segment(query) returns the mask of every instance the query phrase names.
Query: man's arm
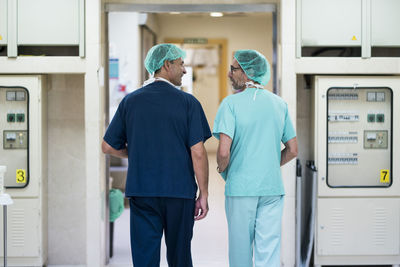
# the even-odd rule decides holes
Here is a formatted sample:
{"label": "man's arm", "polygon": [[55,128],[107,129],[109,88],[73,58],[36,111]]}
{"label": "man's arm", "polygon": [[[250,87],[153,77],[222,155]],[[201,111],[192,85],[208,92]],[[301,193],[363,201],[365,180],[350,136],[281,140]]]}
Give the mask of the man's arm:
{"label": "man's arm", "polygon": [[106,154],[108,154],[121,158],[128,158],[127,148],[126,150],[126,148],[119,150],[117,150],[110,146],[107,142],[103,140],[102,145],[102,152]]}
{"label": "man's arm", "polygon": [[298,152],[297,138],[295,137],[284,143],[285,147],[281,152],[281,159],[280,166],[282,166],[297,156]]}
{"label": "man's arm", "polygon": [[217,153],[217,162],[218,166],[217,170],[221,173],[221,172],[226,171],[225,170],[229,164],[230,156],[230,152],[232,141],[232,140],[228,135],[221,133],[220,134],[220,138]]}
{"label": "man's arm", "polygon": [[204,146],[204,142],[199,142],[191,147],[191,153],[193,165],[194,170],[200,192],[195,205],[195,220],[200,220],[204,218],[207,214],[209,209],[208,204],[208,179],[209,171],[207,153]]}

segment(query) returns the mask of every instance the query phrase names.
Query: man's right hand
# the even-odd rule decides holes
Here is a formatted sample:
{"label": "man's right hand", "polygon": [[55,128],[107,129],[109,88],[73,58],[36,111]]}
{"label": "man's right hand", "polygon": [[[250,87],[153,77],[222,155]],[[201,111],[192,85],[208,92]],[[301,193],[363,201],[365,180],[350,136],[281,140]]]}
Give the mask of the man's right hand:
{"label": "man's right hand", "polygon": [[103,139],[102,146],[102,152],[106,154],[108,154],[121,158],[128,158],[128,152],[126,148],[119,150],[117,150],[112,147],[104,140]]}
{"label": "man's right hand", "polygon": [[195,206],[195,215],[194,213],[195,220],[201,220],[207,215],[208,211],[208,177],[209,173],[207,153],[204,146],[204,143],[201,141],[191,147],[191,152],[193,167],[195,175],[199,189],[199,196],[196,201]]}

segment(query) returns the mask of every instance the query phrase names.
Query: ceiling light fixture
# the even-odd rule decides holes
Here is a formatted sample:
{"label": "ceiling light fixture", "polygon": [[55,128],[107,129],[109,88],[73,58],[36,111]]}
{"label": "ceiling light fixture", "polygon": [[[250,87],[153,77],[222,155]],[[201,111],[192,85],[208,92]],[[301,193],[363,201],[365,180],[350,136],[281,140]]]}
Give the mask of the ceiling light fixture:
{"label": "ceiling light fixture", "polygon": [[223,15],[223,13],[219,12],[211,12],[210,15],[212,17],[222,17]]}

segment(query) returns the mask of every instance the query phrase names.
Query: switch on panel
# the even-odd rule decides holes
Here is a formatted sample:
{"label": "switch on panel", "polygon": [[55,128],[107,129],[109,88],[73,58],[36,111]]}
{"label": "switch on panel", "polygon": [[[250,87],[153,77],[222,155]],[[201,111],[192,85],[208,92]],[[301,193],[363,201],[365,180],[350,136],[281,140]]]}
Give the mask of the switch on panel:
{"label": "switch on panel", "polygon": [[4,138],[3,143],[3,149],[27,149],[27,131],[10,131],[6,130],[3,134]]}
{"label": "switch on panel", "polygon": [[376,121],[382,123],[384,122],[384,114],[377,114],[376,117]]}
{"label": "switch on panel", "polygon": [[14,132],[7,132],[5,136],[6,136],[6,141],[9,142],[15,142],[16,138],[17,138],[17,134]]}
{"label": "switch on panel", "polygon": [[383,92],[376,92],[376,101],[379,102],[384,102],[385,100],[385,93]]}
{"label": "switch on panel", "polygon": [[367,92],[367,101],[372,102],[376,101],[376,92]]}
{"label": "switch on panel", "polygon": [[13,113],[8,113],[7,116],[7,122],[15,122],[15,114]]}
{"label": "switch on panel", "polygon": [[370,102],[384,102],[385,100],[385,92],[367,92],[367,101]]}
{"label": "switch on panel", "polygon": [[25,101],[26,97],[25,96],[25,92],[23,91],[16,91],[16,101]]}
{"label": "switch on panel", "polygon": [[375,122],[375,114],[368,114],[367,117],[367,121],[370,122]]}
{"label": "switch on panel", "polygon": [[374,142],[377,138],[377,134],[374,132],[370,133],[367,133],[367,141]]}
{"label": "switch on panel", "polygon": [[388,147],[388,131],[364,131],[364,149],[387,149]]}
{"label": "switch on panel", "polygon": [[26,99],[26,93],[23,91],[7,91],[6,94],[6,100],[9,101],[25,101]]}
{"label": "switch on panel", "polygon": [[14,91],[7,91],[6,94],[6,100],[9,101],[15,101],[16,99],[16,92]]}
{"label": "switch on panel", "polygon": [[25,120],[25,114],[21,113],[17,113],[19,114],[16,114],[16,121],[19,122],[24,122]]}

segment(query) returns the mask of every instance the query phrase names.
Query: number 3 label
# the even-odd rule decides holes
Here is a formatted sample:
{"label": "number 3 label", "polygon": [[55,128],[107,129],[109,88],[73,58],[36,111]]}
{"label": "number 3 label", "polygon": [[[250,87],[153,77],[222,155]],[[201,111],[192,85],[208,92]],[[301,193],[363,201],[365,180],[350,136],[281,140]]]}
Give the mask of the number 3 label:
{"label": "number 3 label", "polygon": [[16,183],[26,183],[26,173],[24,169],[17,169],[16,172]]}
{"label": "number 3 label", "polygon": [[390,175],[389,170],[383,170],[385,169],[381,170],[380,171],[380,183],[390,183]]}

